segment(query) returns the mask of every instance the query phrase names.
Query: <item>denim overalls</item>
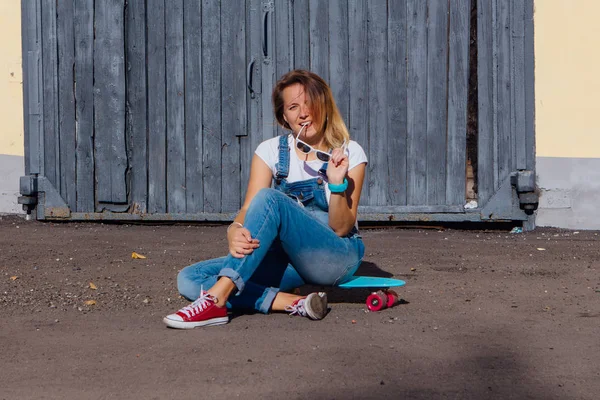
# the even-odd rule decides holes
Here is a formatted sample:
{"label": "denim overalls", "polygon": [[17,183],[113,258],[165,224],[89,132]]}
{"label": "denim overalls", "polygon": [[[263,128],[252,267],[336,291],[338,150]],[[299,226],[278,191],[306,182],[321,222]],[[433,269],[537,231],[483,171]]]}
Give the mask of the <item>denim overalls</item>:
{"label": "denim overalls", "polygon": [[291,183],[286,181],[289,172],[290,152],[287,135],[282,135],[279,144],[279,156],[273,189],[262,189],[253,199],[245,216],[244,227],[249,230],[252,236],[260,241],[260,247],[241,259],[229,256],[200,262],[184,268],[178,276],[178,287],[181,294],[192,301],[199,296],[201,286],[206,290],[216,283],[218,278],[224,276],[230,278],[238,289],[237,295],[229,297],[229,306],[237,308],[251,308],[267,314],[279,290],[287,291],[306,283],[321,285],[337,285],[349,279],[360,265],[364,252],[364,245],[355,227],[346,237],[338,237],[328,224],[328,205],[325,192],[326,162],[319,171],[319,177]]}

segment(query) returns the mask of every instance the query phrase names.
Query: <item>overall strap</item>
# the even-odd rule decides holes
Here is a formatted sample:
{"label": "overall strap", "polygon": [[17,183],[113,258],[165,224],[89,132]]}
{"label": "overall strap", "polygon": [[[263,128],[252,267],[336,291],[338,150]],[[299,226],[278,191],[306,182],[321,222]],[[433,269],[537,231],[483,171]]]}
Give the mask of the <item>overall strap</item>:
{"label": "overall strap", "polygon": [[279,182],[284,179],[288,177],[289,171],[290,155],[290,151],[288,143],[288,134],[280,136],[278,149],[279,151],[279,157],[277,165],[277,170],[275,179]]}

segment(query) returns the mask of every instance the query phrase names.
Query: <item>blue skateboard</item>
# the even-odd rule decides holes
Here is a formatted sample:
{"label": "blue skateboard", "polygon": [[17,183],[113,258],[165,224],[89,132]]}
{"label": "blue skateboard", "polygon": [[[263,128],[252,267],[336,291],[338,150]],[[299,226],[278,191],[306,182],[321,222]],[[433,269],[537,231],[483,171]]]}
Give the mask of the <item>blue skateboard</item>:
{"label": "blue skateboard", "polygon": [[392,307],[399,302],[399,295],[394,291],[389,288],[400,287],[405,285],[405,281],[396,279],[388,278],[364,276],[355,276],[350,280],[342,284],[338,285],[341,288],[371,288],[380,289],[368,295],[366,302],[367,308],[371,311],[379,311],[383,309]]}

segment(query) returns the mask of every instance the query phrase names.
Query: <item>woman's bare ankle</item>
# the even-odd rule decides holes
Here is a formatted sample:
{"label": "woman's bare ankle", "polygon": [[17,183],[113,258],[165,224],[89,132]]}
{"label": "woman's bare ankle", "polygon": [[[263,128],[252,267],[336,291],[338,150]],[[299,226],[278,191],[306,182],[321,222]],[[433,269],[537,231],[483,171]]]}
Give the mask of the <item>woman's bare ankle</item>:
{"label": "woman's bare ankle", "polygon": [[236,288],[236,287],[232,280],[226,277],[220,277],[216,284],[207,291],[210,295],[216,297],[217,301],[215,304],[219,307],[225,307],[229,297],[233,292]]}

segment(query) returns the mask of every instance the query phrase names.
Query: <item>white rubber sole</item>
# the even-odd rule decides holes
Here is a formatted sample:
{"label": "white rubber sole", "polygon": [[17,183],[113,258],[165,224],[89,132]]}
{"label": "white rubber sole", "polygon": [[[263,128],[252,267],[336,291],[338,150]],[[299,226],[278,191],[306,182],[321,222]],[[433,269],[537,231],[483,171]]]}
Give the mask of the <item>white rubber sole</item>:
{"label": "white rubber sole", "polygon": [[322,320],[327,314],[327,295],[323,291],[318,293],[312,293],[308,295],[305,301],[304,305],[306,312],[310,319],[315,320]]}
{"label": "white rubber sole", "polygon": [[164,316],[163,321],[168,327],[179,329],[191,329],[202,326],[209,326],[227,324],[229,321],[229,317],[225,317],[213,318],[209,320],[196,322],[192,322],[178,321],[172,320]]}

